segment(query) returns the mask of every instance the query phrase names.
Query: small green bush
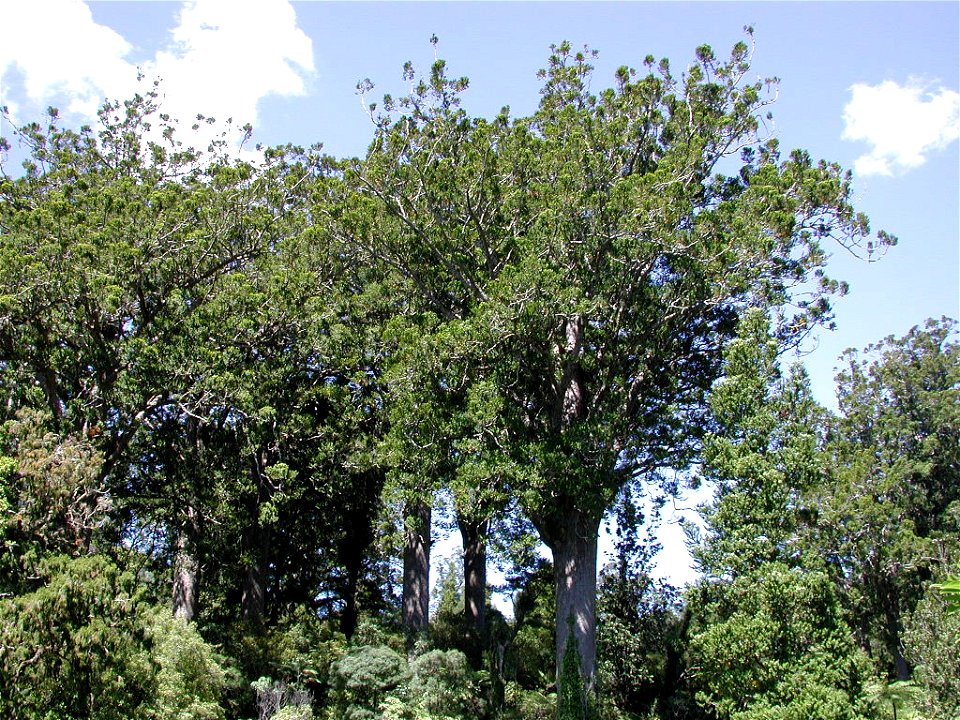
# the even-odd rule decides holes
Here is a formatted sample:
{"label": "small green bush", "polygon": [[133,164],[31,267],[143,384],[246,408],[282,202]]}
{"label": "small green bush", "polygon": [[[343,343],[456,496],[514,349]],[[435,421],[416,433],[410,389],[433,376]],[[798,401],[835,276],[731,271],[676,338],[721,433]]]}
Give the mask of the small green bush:
{"label": "small green bush", "polygon": [[515,682],[507,682],[504,693],[505,705],[504,720],[555,720],[557,711],[557,696],[553,693],[548,694],[535,690],[526,690],[519,684]]}
{"label": "small green bush", "polygon": [[31,592],[0,601],[0,716],[9,720],[78,720],[85,717],[97,720],[124,720],[143,716],[155,687],[146,622],[151,607],[142,601],[142,590],[134,576],[118,568],[111,560],[101,556],[74,558],[59,556],[46,559],[41,563],[42,583]]}
{"label": "small green bush", "polygon": [[351,720],[376,717],[387,693],[399,687],[409,676],[407,663],[403,656],[389,648],[381,646],[362,646],[351,650],[330,667],[331,694],[330,717]]}
{"label": "small green bush", "polygon": [[444,651],[432,650],[416,658],[410,665],[412,676],[408,683],[408,693],[418,706],[434,717],[443,717],[471,719],[480,716],[483,712],[483,704],[478,691],[476,675],[471,669],[465,654],[457,650]]}
{"label": "small green bush", "polygon": [[226,681],[226,673],[222,665],[222,660],[198,633],[195,626],[171,615],[167,608],[155,610],[150,629],[153,641],[152,657],[157,668],[157,688],[154,703],[147,716],[152,720],[223,720],[225,713],[221,703]]}

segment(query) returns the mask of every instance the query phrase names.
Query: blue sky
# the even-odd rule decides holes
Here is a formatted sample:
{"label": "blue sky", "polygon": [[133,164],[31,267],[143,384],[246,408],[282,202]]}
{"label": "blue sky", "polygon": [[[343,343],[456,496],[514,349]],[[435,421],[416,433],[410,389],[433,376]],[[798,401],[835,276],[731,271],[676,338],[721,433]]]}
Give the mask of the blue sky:
{"label": "blue sky", "polygon": [[878,262],[867,264],[834,247],[831,274],[850,283],[851,295],[836,302],[836,332],[820,332],[804,357],[819,401],[834,406],[832,376],[837,357],[846,347],[862,347],[889,334],[901,335],[930,316],[960,316],[960,119],[960,2],[773,2],[355,3],[205,0],[193,2],[82,2],[78,0],[13,0],[6,5],[0,48],[0,104],[8,105],[17,123],[37,119],[48,104],[63,109],[69,122],[87,122],[102,99],[128,96],[137,88],[136,71],[161,78],[165,109],[185,120],[199,114],[253,123],[257,142],[321,143],[332,155],[362,155],[373,130],[354,88],[359,80],[369,77],[376,85],[375,95],[403,92],[400,70],[406,59],[426,70],[435,54],[427,39],[435,32],[451,73],[472,79],[464,104],[472,114],[490,116],[507,104],[517,116],[533,111],[538,99],[537,69],[543,66],[551,44],[565,40],[599,50],[594,88],[603,89],[619,65],[641,66],[644,56],[668,57],[677,71],[688,63],[696,46],[707,42],[721,55],[743,36],[743,25],[754,26],[756,47],[750,76],[781,78],[774,130],[784,149],[798,147],[854,170],[856,205],[870,216],[873,228],[896,233],[901,243]]}

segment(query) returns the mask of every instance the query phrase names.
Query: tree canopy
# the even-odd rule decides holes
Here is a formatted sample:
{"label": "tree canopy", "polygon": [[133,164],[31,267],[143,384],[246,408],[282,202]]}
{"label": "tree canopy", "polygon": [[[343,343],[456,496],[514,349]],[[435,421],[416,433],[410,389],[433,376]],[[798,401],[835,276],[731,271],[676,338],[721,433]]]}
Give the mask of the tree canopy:
{"label": "tree canopy", "polygon": [[[17,172],[3,164],[0,185],[0,619],[0,708],[11,718],[298,718],[637,717],[722,719],[884,717],[886,699],[909,687],[914,706],[934,716],[952,709],[949,657],[957,626],[946,600],[957,572],[960,364],[955,322],[944,318],[843,357],[836,414],[816,404],[803,366],[781,369],[783,353],[832,321],[832,301],[847,290],[826,271],[831,251],[893,244],[854,210],[850,173],[801,150],[786,152],[765,132],[776,80],[751,81],[746,41],[722,58],[703,45],[682,72],[649,56],[638,70],[622,66],[603,90],[592,66],[594,51],[558,44],[541,72],[540,104],[529,116],[470,117],[460,101],[469,84],[437,60],[425,75],[404,66],[405,94],[369,103],[373,140],[363,158],[333,158],[317,147],[271,147],[240,158],[221,140],[203,151],[183,146],[152,92],[103,107],[98,128],[65,128],[56,110],[1,145],[27,159]],[[702,579],[684,591],[652,579],[656,523],[674,472],[715,491],[689,541]],[[441,504],[464,540],[463,569],[447,574],[441,608],[430,617],[430,557]],[[551,552],[503,557],[516,598],[511,619],[489,606],[488,557],[531,533]],[[605,518],[617,527],[616,558],[598,573],[598,537]]]}

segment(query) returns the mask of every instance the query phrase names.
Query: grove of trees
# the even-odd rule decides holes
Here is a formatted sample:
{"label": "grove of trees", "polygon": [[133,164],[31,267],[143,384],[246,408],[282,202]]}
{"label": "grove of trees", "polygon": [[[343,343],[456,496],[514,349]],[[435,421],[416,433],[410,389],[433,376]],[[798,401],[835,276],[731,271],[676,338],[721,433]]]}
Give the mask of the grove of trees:
{"label": "grove of trees", "polygon": [[[704,45],[679,75],[665,59],[618,70],[610,87],[596,92],[590,53],[562,43],[547,58],[538,109],[528,117],[470,117],[460,103],[468,80],[450,77],[441,59],[422,75],[405,65],[406,95],[372,101],[372,83],[360,83],[372,120],[372,140],[363,158],[335,158],[314,147],[281,146],[238,157],[224,140],[200,151],[183,145],[152,91],[102,108],[98,127],[66,128],[56,110],[3,141],[0,203],[0,714],[13,720],[103,718],[636,718],[746,720],[906,717],[956,718],[960,712],[960,620],[948,603],[960,562],[960,353],[954,320],[936,319],[843,358],[836,414],[815,403],[803,367],[781,368],[786,351],[832,321],[831,302],[847,288],[827,274],[827,258],[837,249],[872,254],[896,242],[853,209],[850,173],[800,150],[784,153],[764,131],[775,81],[751,82],[746,42],[722,59]],[[683,590],[651,579],[657,514],[678,476],[716,489],[688,540],[703,579]],[[431,583],[431,549],[440,513],[460,532],[464,557]],[[509,619],[490,605],[490,560],[505,568],[515,610]],[[598,571],[598,536],[615,519],[614,560]]]}

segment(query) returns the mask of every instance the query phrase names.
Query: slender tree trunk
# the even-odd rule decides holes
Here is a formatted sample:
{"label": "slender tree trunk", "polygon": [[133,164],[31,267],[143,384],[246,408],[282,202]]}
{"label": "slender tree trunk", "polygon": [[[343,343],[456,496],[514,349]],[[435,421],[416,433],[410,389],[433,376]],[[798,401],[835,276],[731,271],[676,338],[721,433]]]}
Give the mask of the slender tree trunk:
{"label": "slender tree trunk", "polygon": [[199,588],[198,583],[199,563],[193,551],[191,537],[195,537],[198,530],[196,524],[196,513],[192,506],[187,507],[187,525],[179,531],[175,543],[176,548],[173,566],[173,576],[172,609],[174,617],[181,618],[189,623],[195,616]]}
{"label": "slender tree trunk", "polygon": [[486,536],[489,523],[486,519],[476,522],[461,519],[458,523],[461,533],[464,551],[463,562],[464,584],[464,610],[467,627],[479,638],[483,638],[486,624]]}
{"label": "slender tree trunk", "polygon": [[581,671],[585,687],[589,692],[593,689],[596,666],[596,615],[597,563],[599,516],[572,507],[555,511],[548,523],[537,523],[538,531],[553,553],[557,601],[556,612],[556,669],[558,684],[568,636],[572,632],[580,658]]}
{"label": "slender tree trunk", "polygon": [[429,620],[429,586],[431,527],[431,505],[420,500],[408,504],[405,509],[405,535],[403,589],[403,620],[408,636],[412,638],[427,628]]}

